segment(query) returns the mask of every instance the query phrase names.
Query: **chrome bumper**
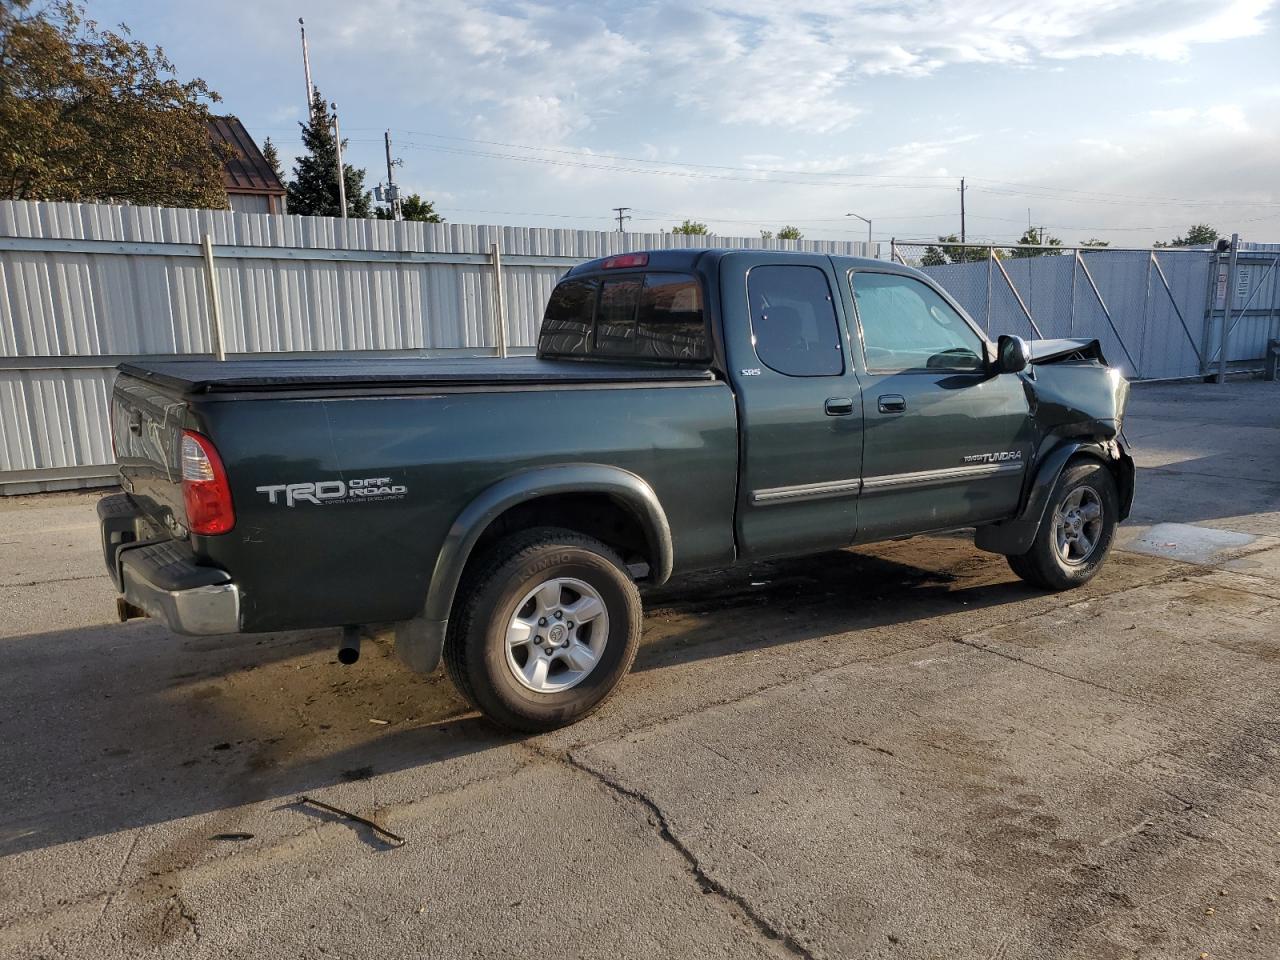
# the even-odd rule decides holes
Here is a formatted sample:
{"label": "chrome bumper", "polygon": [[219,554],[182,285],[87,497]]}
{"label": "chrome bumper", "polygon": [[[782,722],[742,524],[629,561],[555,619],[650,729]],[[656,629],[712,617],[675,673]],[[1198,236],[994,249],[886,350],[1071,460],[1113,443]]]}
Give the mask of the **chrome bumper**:
{"label": "chrome bumper", "polygon": [[240,620],[240,594],[237,585],[229,582],[179,589],[167,589],[152,582],[148,577],[145,565],[134,561],[135,551],[124,551],[120,560],[123,594],[126,601],[143,610],[152,618],[163,621],[173,632],[190,635],[219,635],[239,632]]}
{"label": "chrome bumper", "polygon": [[188,544],[168,538],[145,519],[128,496],[121,494],[104,497],[98,504],[105,564],[123,598],[121,620],[130,617],[130,608],[162,621],[174,632],[191,635],[219,635],[240,632],[240,590],[223,569],[198,564]]}

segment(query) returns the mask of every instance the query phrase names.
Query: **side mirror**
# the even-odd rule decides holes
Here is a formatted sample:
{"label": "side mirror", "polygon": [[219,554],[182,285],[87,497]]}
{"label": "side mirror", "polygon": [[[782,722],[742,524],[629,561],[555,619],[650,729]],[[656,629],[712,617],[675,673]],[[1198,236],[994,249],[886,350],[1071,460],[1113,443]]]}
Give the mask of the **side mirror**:
{"label": "side mirror", "polygon": [[1009,335],[1002,335],[998,338],[996,370],[1000,373],[1016,373],[1026,369],[1030,363],[1031,355],[1030,348],[1026,341],[1017,336]]}

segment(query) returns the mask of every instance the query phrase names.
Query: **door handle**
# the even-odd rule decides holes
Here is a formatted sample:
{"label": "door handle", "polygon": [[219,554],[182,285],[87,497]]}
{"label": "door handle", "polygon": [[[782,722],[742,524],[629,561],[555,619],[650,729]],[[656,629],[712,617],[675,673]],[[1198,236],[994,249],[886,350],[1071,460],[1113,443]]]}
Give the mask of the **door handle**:
{"label": "door handle", "polygon": [[890,414],[891,413],[900,413],[906,411],[906,400],[904,396],[900,395],[881,395],[878,400],[878,409],[880,413]]}
{"label": "door handle", "polygon": [[828,416],[847,416],[852,414],[853,410],[853,399],[840,397],[827,399],[824,406],[825,412]]}

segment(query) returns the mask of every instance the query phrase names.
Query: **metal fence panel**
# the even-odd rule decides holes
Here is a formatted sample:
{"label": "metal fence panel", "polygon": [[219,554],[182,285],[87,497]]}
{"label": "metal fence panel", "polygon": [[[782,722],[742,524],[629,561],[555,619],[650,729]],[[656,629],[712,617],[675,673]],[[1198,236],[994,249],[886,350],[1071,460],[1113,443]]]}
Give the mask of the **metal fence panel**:
{"label": "metal fence panel", "polygon": [[[574,264],[594,257],[640,249],[722,247],[787,249],[855,256],[871,254],[862,242],[786,241],[662,234],[630,234],[543,228],[329,219],[204,210],[0,201],[0,492],[22,491],[42,482],[112,473],[107,424],[109,386],[116,363],[134,357],[208,356],[215,350],[210,274],[201,243],[210,238],[224,351],[233,355],[274,354],[485,355],[532,352],[543,308],[558,277]],[[499,332],[493,245],[501,252],[504,329]]]}

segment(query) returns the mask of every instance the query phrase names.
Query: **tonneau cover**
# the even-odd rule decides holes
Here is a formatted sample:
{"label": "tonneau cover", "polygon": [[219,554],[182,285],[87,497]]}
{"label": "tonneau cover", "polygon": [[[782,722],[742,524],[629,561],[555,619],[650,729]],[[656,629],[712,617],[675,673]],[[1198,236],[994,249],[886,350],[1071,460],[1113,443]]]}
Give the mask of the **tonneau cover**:
{"label": "tonneau cover", "polygon": [[584,361],[560,361],[523,357],[450,359],[408,358],[261,359],[225,361],[201,360],[122,363],[120,372],[188,395],[247,391],[316,389],[500,385],[556,385],[578,383],[687,381],[692,382],[713,380],[716,376],[710,370],[662,364],[619,364]]}

